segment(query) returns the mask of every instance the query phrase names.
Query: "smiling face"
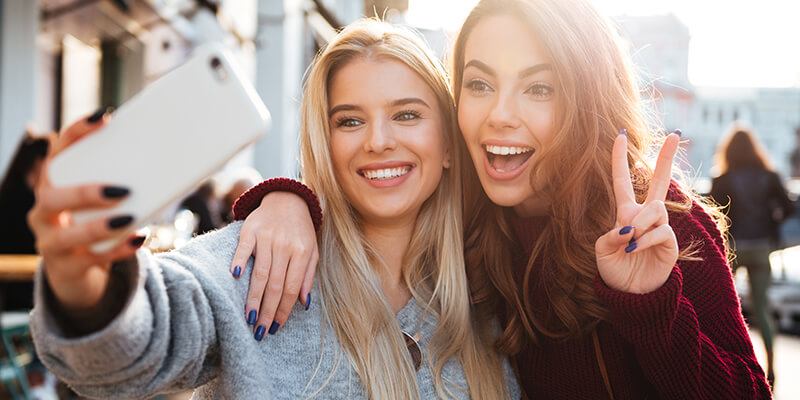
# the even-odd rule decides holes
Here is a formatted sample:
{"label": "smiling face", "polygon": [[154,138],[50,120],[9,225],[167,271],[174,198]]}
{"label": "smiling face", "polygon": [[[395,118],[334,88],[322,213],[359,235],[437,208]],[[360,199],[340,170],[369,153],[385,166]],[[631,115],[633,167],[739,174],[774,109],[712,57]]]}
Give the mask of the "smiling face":
{"label": "smiling face", "polygon": [[535,39],[535,33],[518,19],[508,15],[489,16],[477,23],[467,39],[464,51],[464,67],[458,111],[459,125],[484,190],[492,201],[500,206],[514,207],[519,215],[533,215],[543,213],[547,206],[537,196],[538,183],[531,183],[533,159],[551,143],[554,127],[556,81],[551,62],[543,48]]}
{"label": "smiling face", "polygon": [[448,164],[440,112],[435,94],[417,74],[402,63],[392,60],[375,60],[361,57],[352,60],[334,73],[328,90],[331,157],[338,182],[349,201],[365,221],[381,223],[409,222],[415,219],[422,205],[433,193],[441,180],[443,168]]}

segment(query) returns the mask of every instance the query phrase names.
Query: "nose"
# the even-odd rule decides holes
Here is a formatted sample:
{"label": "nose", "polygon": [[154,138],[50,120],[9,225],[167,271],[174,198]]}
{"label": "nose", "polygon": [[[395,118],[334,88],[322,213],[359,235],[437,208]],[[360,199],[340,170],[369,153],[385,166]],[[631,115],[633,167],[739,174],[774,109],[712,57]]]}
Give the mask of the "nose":
{"label": "nose", "polygon": [[517,98],[511,93],[499,93],[495,98],[488,116],[488,123],[490,127],[497,129],[515,129],[520,126],[520,122]]}
{"label": "nose", "polygon": [[374,123],[369,125],[366,131],[366,137],[364,143],[364,148],[365,152],[378,153],[394,149],[396,146],[396,141],[394,137],[394,133],[391,126],[387,121],[382,123]]}

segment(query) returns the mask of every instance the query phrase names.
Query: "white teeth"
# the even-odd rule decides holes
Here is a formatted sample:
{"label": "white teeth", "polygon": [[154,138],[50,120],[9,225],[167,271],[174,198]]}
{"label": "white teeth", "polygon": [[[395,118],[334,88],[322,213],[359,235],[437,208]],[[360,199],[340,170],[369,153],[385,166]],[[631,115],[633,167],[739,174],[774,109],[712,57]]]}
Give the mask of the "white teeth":
{"label": "white teeth", "polygon": [[411,168],[406,166],[407,167],[388,168],[384,169],[372,170],[361,170],[362,175],[371,180],[382,180],[394,178],[402,176],[408,173]]}
{"label": "white teeth", "polygon": [[533,151],[532,147],[503,146],[502,146],[485,145],[485,147],[487,152],[496,155],[510,155],[521,154]]}

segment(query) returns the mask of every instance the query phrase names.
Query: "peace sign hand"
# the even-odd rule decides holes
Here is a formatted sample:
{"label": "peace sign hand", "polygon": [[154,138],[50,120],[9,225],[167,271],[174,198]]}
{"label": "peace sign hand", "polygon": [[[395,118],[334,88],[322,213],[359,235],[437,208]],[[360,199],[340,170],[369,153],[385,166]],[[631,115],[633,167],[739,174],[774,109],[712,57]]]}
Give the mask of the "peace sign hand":
{"label": "peace sign hand", "polygon": [[613,185],[617,208],[616,224],[614,229],[599,238],[595,244],[596,259],[600,276],[607,286],[615,290],[631,293],[642,294],[651,292],[659,288],[666,282],[678,257],[678,249],[677,240],[669,222],[667,211],[664,203],[671,181],[671,170],[673,159],[678,147],[680,138],[678,133],[670,134],[666,139],[659,153],[654,173],[645,202],[641,204],[636,202],[627,159],[627,137],[622,131],[614,143],[612,154],[612,169]]}

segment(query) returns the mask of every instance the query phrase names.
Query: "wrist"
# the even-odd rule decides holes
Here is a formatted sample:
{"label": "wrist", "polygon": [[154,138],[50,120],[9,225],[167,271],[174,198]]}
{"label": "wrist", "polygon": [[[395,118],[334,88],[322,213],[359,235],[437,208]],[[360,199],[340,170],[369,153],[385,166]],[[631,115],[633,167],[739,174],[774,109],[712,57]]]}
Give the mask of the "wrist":
{"label": "wrist", "polygon": [[81,314],[96,307],[101,301],[106,291],[109,280],[109,275],[106,268],[99,267],[93,267],[86,270],[83,275],[77,278],[65,278],[48,274],[47,279],[48,285],[57,303],[59,309],[68,314]]}
{"label": "wrist", "polygon": [[233,206],[234,220],[245,220],[249,214],[260,206],[267,194],[275,192],[287,192],[298,196],[305,201],[312,219],[315,230],[319,231],[322,221],[322,213],[318,198],[309,188],[300,182],[292,179],[284,178],[273,178],[264,181],[253,187],[239,197]]}

